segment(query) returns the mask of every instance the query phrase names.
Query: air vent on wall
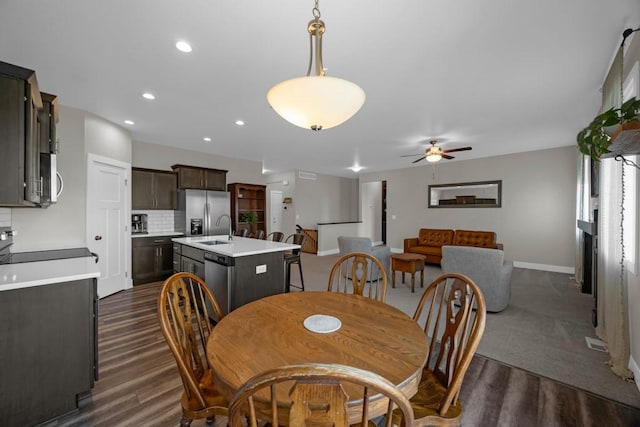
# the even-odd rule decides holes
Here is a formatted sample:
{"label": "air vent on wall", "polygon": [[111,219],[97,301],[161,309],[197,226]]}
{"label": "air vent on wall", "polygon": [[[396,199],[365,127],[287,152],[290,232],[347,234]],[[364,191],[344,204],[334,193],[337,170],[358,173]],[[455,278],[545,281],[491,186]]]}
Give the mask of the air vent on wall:
{"label": "air vent on wall", "polygon": [[316,180],[317,178],[316,174],[311,172],[299,171],[299,177],[303,179]]}

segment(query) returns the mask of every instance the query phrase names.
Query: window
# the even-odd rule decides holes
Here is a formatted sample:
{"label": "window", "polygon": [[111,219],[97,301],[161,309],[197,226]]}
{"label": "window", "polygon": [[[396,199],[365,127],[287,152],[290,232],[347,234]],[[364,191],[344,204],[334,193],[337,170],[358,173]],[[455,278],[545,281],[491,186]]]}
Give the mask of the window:
{"label": "window", "polygon": [[[638,223],[639,218],[638,213],[638,170],[636,167],[624,165],[624,203],[623,207],[624,211],[623,225],[624,231],[623,240],[625,251],[625,267],[633,274],[638,274],[638,234],[639,230]],[[625,81],[623,87],[623,97],[625,101],[631,98],[640,96],[640,70],[639,63],[636,61]],[[626,159],[633,162],[638,166],[640,157],[639,155],[625,156]]]}

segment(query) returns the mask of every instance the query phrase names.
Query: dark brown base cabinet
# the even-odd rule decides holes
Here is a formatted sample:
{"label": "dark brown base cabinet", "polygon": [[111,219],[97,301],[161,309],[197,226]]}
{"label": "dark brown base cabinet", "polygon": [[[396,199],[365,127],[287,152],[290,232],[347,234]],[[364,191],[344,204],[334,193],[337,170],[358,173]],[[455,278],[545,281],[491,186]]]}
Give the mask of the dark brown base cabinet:
{"label": "dark brown base cabinet", "polygon": [[2,426],[31,426],[48,421],[77,409],[79,395],[90,391],[98,377],[97,342],[97,299],[96,278],[10,290],[0,292],[0,418]]}
{"label": "dark brown base cabinet", "polygon": [[132,273],[133,285],[138,285],[166,279],[173,273],[173,245],[171,239],[176,236],[170,236],[168,237],[137,237],[132,239]]}
{"label": "dark brown base cabinet", "polygon": [[204,251],[190,246],[175,243],[173,247],[173,257],[174,272],[186,272],[191,273],[205,281]]}

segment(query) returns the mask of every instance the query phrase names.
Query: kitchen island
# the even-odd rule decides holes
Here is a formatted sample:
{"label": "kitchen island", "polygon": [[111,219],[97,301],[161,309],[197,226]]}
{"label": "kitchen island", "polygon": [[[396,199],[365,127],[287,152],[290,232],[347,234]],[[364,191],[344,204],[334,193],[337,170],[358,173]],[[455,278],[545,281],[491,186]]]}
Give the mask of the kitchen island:
{"label": "kitchen island", "polygon": [[97,279],[100,275],[99,267],[91,257],[74,258],[0,265],[0,322],[3,326],[0,330],[2,378],[0,382],[0,418],[5,426],[22,426],[42,423],[77,409],[78,396],[89,391],[98,377],[97,342]]}
{"label": "kitchen island", "polygon": [[284,252],[294,250],[300,250],[300,245],[233,236],[231,241],[227,235],[217,235],[215,236],[196,236],[172,239],[174,243],[174,270],[190,272],[202,278],[213,293],[224,314],[252,301],[286,291],[284,268]]}

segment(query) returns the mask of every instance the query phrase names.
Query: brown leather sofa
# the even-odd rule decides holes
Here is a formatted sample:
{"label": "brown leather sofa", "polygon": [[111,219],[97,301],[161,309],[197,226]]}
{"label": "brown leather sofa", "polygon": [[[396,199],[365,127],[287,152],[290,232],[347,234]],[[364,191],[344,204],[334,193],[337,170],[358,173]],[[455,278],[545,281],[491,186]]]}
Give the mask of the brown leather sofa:
{"label": "brown leather sofa", "polygon": [[488,231],[437,229],[431,229],[421,228],[418,237],[404,239],[404,253],[416,253],[424,256],[427,263],[440,264],[442,257],[442,246],[447,245],[467,246],[498,249],[502,249],[502,244],[496,243],[496,233]]}

